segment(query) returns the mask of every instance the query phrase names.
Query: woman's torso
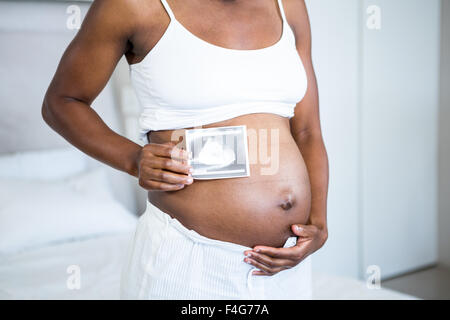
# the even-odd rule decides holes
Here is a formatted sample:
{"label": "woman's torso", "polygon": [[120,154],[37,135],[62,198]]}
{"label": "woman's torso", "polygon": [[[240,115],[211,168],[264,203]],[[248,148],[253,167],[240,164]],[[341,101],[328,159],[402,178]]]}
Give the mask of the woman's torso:
{"label": "woman's torso", "polygon": [[[276,1],[251,2],[219,1],[204,2],[194,1],[188,3],[171,0],[169,17],[161,22],[163,34],[150,53],[143,54],[139,63],[131,66],[133,84],[138,88],[138,98],[146,110],[156,107],[149,116],[140,118],[144,133],[150,130],[149,142],[162,143],[171,140],[172,129],[192,127],[199,124],[206,127],[246,125],[248,132],[256,134],[256,150],[266,146],[271,157],[269,162],[257,155],[256,163],[250,163],[251,177],[202,181],[196,180],[193,184],[175,192],[149,192],[149,198],[152,203],[188,227],[207,237],[249,246],[259,245],[282,246],[287,238],[292,235],[290,224],[307,222],[310,205],[310,189],[306,166],[290,131],[289,120],[281,109],[289,107],[292,112],[296,102],[305,94],[306,80],[302,63],[295,50],[292,32],[284,19],[281,26]],[[193,122],[201,114],[208,114],[209,105],[216,107],[222,105],[240,111],[233,116],[204,118],[203,123]],[[245,103],[257,103],[256,112],[248,114]],[[249,140],[249,149],[254,148],[255,142]],[[266,104],[270,112],[257,112],[264,109]],[[204,17],[204,23],[200,23],[198,17]],[[180,121],[189,118],[187,112],[193,121]],[[212,13],[213,17],[199,13]],[[174,20],[173,11],[178,21]]]}

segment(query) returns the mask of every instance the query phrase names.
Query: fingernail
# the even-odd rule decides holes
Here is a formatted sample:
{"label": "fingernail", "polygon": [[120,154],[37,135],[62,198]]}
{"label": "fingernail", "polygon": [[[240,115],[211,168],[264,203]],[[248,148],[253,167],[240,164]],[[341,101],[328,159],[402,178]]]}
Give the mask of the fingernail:
{"label": "fingernail", "polygon": [[250,260],[246,258],[247,259],[244,259],[245,262],[249,264],[251,264]]}
{"label": "fingernail", "polygon": [[253,251],[257,252],[260,252],[260,249],[258,248]]}
{"label": "fingernail", "polygon": [[302,229],[300,226],[296,226],[296,230],[299,231],[303,230]]}
{"label": "fingernail", "polygon": [[192,167],[190,168],[189,169],[189,173],[193,173],[194,169]]}
{"label": "fingernail", "polygon": [[187,184],[188,182],[189,184],[193,182],[193,180],[190,176],[187,180]]}

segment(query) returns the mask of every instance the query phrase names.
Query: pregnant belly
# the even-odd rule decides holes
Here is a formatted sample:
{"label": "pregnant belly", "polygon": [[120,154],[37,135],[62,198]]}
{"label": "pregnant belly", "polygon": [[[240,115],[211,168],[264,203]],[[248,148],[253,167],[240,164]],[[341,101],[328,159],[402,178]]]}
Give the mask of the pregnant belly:
{"label": "pregnant belly", "polygon": [[[269,114],[251,114],[203,127],[214,127],[238,125],[247,125],[250,164],[250,177],[212,180],[195,180],[193,184],[174,192],[149,192],[149,200],[160,209],[181,222],[184,226],[210,238],[240,244],[246,246],[264,245],[281,247],[289,236],[293,236],[291,225],[297,223],[305,224],[308,220],[311,200],[310,186],[306,167],[301,154],[290,132],[288,119]],[[150,142],[160,143],[171,141],[172,131],[151,132]]]}

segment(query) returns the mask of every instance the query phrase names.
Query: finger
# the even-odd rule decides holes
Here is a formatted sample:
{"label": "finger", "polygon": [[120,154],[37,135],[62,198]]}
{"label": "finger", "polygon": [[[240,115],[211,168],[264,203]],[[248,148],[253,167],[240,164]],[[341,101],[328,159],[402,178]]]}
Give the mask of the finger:
{"label": "finger", "polygon": [[316,230],[316,227],[311,225],[309,225],[295,224],[291,226],[291,228],[295,235],[299,236],[300,237],[304,237],[308,238],[315,234]]}
{"label": "finger", "polygon": [[189,160],[189,156],[186,150],[184,150],[175,146],[171,143],[167,143],[163,144],[148,144],[147,147],[154,155],[161,157],[183,160]]}
{"label": "finger", "polygon": [[193,178],[189,176],[177,174],[172,172],[158,169],[154,169],[149,172],[150,181],[151,180],[158,181],[170,184],[180,184],[189,185],[193,183]]}
{"label": "finger", "polygon": [[144,185],[141,184],[141,186],[148,190],[170,191],[175,191],[183,189],[185,185],[181,184],[182,185],[174,184],[169,184],[162,182],[150,180],[149,180],[144,183]]}
{"label": "finger", "polygon": [[256,270],[252,272],[253,275],[262,276],[268,276],[270,275],[266,273],[266,272],[258,270]]}
{"label": "finger", "polygon": [[243,260],[247,263],[252,265],[261,270],[265,272],[269,275],[272,275],[282,270],[282,268],[278,267],[272,268],[268,266],[250,258],[246,258]]}
{"label": "finger", "polygon": [[290,268],[296,265],[296,261],[287,259],[281,259],[273,258],[264,254],[254,253],[256,252],[252,252],[247,255],[247,256],[256,261],[264,264],[268,266],[273,268],[275,267]]}
{"label": "finger", "polygon": [[189,165],[173,159],[153,157],[153,158],[147,160],[144,164],[145,165],[151,168],[158,169],[162,169],[167,170],[178,173],[182,173],[186,175],[188,175],[193,172],[192,171],[192,167]]}
{"label": "finger", "polygon": [[253,251],[267,255],[273,258],[283,259],[296,260],[300,259],[304,253],[308,250],[308,243],[310,242],[306,242],[300,243],[298,242],[296,246],[285,248],[277,248],[262,246],[256,246]]}
{"label": "finger", "polygon": [[264,254],[274,258],[285,259],[293,259],[296,255],[297,250],[295,248],[297,247],[281,248],[276,248],[264,246],[255,246],[253,249],[254,252]]}

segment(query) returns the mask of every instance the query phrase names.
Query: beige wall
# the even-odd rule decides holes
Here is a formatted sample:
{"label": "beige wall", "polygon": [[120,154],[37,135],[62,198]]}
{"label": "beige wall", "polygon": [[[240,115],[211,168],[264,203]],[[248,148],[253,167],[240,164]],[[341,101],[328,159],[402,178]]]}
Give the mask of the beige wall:
{"label": "beige wall", "polygon": [[442,0],[442,7],[441,52],[441,83],[439,129],[439,213],[439,262],[450,267],[450,0]]}

